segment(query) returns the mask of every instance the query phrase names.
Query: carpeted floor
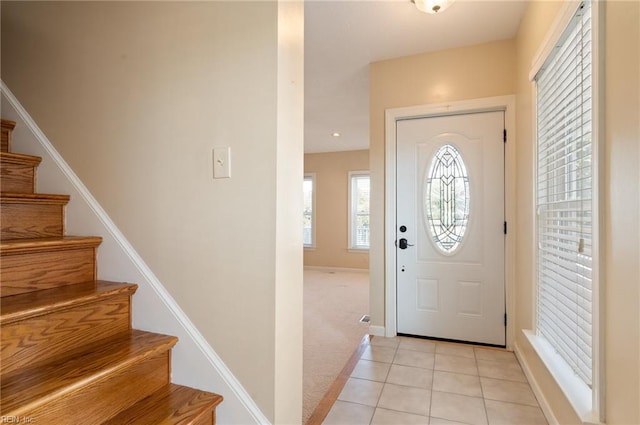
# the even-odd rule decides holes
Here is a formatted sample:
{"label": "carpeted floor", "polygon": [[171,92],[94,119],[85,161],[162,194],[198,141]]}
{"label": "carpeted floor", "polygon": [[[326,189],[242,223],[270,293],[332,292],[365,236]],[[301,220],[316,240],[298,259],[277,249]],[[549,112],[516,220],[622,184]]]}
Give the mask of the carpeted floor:
{"label": "carpeted floor", "polygon": [[359,321],[362,316],[369,313],[369,274],[365,272],[355,272],[341,271],[331,272],[320,270],[304,270],[304,334],[303,411],[303,425],[307,421],[362,339],[368,332],[368,325]]}

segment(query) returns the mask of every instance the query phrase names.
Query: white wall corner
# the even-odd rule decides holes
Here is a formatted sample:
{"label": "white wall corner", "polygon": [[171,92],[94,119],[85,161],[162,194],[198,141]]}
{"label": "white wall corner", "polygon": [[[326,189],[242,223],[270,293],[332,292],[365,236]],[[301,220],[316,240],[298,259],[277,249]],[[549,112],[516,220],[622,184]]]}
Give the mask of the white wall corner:
{"label": "white wall corner", "polygon": [[47,193],[65,193],[72,196],[66,210],[66,234],[91,235],[103,236],[103,242],[98,251],[98,273],[100,279],[130,282],[135,282],[140,287],[133,298],[133,326],[138,329],[174,335],[180,339],[172,352],[172,382],[218,393],[225,399],[215,412],[219,424],[269,424],[270,422],[241,384],[182,310],[66,162],[4,83],[0,82],[2,98],[2,118],[17,121],[12,146],[13,152],[39,156],[44,159],[38,169],[37,191]]}

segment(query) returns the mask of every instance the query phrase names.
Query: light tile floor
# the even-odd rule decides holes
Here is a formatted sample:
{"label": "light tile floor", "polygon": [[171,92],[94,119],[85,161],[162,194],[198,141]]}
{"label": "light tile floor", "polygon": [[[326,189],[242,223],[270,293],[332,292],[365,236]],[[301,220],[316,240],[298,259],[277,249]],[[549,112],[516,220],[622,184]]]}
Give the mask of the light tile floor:
{"label": "light tile floor", "polygon": [[323,423],[329,425],[388,424],[392,425],[415,424],[446,425],[464,424],[475,425],[548,425],[546,420],[513,352],[405,337],[389,338],[375,337],[362,355],[340,395]]}

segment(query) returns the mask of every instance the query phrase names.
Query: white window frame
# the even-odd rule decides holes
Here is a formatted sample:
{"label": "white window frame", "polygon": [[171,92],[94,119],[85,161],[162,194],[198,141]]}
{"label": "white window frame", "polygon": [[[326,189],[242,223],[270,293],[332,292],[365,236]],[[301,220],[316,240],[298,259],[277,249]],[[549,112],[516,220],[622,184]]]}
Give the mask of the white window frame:
{"label": "white window frame", "polygon": [[[370,246],[358,245],[356,243],[357,238],[355,236],[356,229],[355,227],[357,222],[356,217],[357,212],[355,206],[356,199],[355,198],[355,194],[353,189],[354,183],[354,178],[361,177],[367,177],[370,179],[370,171],[349,171],[348,176],[348,250],[354,252],[365,251],[369,251]],[[369,206],[369,217],[371,217],[371,210]]]}
{"label": "white window frame", "polygon": [[311,244],[303,244],[304,249],[314,250],[316,246],[316,223],[317,207],[316,198],[317,190],[316,177],[316,173],[304,173],[304,181],[311,180],[312,184],[312,197],[311,220]]}
{"label": "white window frame", "polygon": [[[600,242],[603,238],[603,209],[600,195],[603,191],[603,169],[602,165],[603,139],[603,109],[600,102],[604,99],[602,79],[603,73],[603,14],[604,2],[595,0],[591,4],[592,42],[592,138],[592,181],[592,218],[593,222],[592,251],[592,383],[591,389],[576,375],[545,338],[538,336],[535,328],[537,321],[537,283],[534,286],[533,303],[532,308],[534,329],[523,332],[583,423],[588,424],[605,423],[604,389],[604,342],[603,283],[602,273],[604,256],[600,252]],[[562,36],[582,2],[569,1],[564,3],[558,16],[535,58],[529,77],[532,89],[534,134],[533,141],[537,144],[536,121],[537,123],[537,95],[535,81],[536,76]],[[533,282],[537,282],[538,251],[536,247],[533,258],[534,270]],[[533,206],[537,205],[537,173],[534,179]],[[532,230],[537,248],[538,245],[537,219]],[[533,166],[537,171],[537,148]]]}

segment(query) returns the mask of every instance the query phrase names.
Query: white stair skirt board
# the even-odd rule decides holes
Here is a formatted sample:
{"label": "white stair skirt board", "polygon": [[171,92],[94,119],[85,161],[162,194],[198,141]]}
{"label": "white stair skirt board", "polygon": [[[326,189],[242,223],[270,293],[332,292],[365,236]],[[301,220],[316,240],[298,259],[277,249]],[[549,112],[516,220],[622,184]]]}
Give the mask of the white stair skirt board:
{"label": "white stair skirt board", "polygon": [[39,156],[44,159],[38,169],[38,192],[67,193],[72,197],[66,209],[66,229],[69,234],[95,234],[103,237],[98,256],[98,268],[102,280],[134,282],[140,287],[133,298],[133,326],[138,329],[174,335],[180,338],[172,353],[172,382],[222,394],[225,401],[217,408],[216,415],[218,423],[231,424],[270,424],[268,420],[244,388],[185,314],[84,185],[56,150],[4,83],[0,81],[2,97],[2,117],[16,121],[12,146],[14,152]]}

